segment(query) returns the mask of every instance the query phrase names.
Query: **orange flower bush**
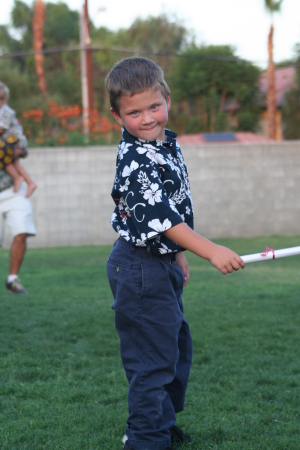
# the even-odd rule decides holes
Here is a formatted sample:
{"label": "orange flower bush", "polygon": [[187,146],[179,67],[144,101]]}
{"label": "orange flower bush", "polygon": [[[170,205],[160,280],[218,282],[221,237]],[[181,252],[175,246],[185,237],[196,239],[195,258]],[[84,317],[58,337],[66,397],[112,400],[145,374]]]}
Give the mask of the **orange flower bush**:
{"label": "orange flower bush", "polygon": [[37,110],[32,110],[26,111],[22,113],[22,117],[27,119],[28,118],[33,118],[35,122],[41,122],[42,118],[44,114],[42,109],[35,109]]}
{"label": "orange flower bush", "polygon": [[[22,112],[22,120],[26,135],[30,141],[30,145],[38,144],[41,145],[56,145],[67,144],[80,145],[80,142],[75,144],[76,139],[85,143],[83,131],[82,108],[78,105],[71,106],[59,105],[54,101],[49,101],[45,109],[38,108]],[[112,139],[116,142],[120,139],[120,128],[118,124],[110,122],[108,118],[104,116],[100,116],[97,110],[91,110],[89,113],[89,121],[88,126],[90,139],[96,142],[103,143],[112,143]]]}
{"label": "orange flower bush", "polygon": [[51,101],[47,104],[49,105],[49,109],[48,116],[55,116],[59,119],[67,118],[72,117],[77,117],[81,115],[81,109],[79,105],[64,107],[66,106],[58,106],[55,102]]}

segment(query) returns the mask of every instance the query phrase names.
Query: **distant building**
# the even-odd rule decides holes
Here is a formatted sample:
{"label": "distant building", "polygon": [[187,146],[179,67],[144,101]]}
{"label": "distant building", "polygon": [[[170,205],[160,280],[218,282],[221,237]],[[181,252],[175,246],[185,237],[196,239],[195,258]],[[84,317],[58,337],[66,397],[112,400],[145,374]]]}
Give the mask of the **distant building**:
{"label": "distant building", "polygon": [[[203,133],[185,134],[178,137],[178,142],[183,145],[188,144],[214,143],[219,142],[225,143],[228,142],[241,142],[245,143],[252,142],[263,142],[272,141],[268,137],[268,113],[266,105],[266,97],[268,84],[267,77],[267,71],[265,71],[261,74],[260,81],[260,88],[262,95],[261,108],[262,106],[262,115],[259,123],[260,133],[258,134],[248,132],[226,133],[228,132],[218,133]],[[276,140],[283,140],[282,121],[282,109],[285,99],[285,94],[287,91],[295,86],[295,82],[296,68],[292,66],[281,68],[275,70],[275,78],[276,100],[277,107],[276,120]],[[239,104],[234,99],[224,105],[223,110],[227,112],[231,125],[233,128],[238,125],[237,123],[236,112],[239,108]]]}
{"label": "distant building", "polygon": [[[275,70],[275,78],[276,100],[277,107],[276,120],[276,140],[283,140],[282,121],[282,108],[284,104],[285,97],[285,93],[290,89],[295,86],[295,82],[296,68],[292,66],[281,68]],[[262,135],[268,136],[268,113],[266,105],[266,101],[264,101],[263,105],[263,112],[262,117],[260,123],[260,127]],[[267,75],[267,71],[264,71],[261,76],[260,81],[260,87],[261,91],[264,95],[264,100],[266,100],[266,96],[268,85]]]}
{"label": "distant building", "polygon": [[177,140],[180,145],[192,145],[214,143],[242,143],[265,142],[269,142],[273,140],[263,136],[250,132],[238,132],[234,133],[228,132],[224,132],[222,133],[204,133],[186,134],[178,136]]}

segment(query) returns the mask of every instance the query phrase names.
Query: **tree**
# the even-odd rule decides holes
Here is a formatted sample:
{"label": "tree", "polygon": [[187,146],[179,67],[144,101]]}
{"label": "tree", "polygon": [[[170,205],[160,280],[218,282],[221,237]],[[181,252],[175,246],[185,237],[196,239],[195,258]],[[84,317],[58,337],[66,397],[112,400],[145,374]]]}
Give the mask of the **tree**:
{"label": "tree", "polygon": [[267,71],[268,77],[267,103],[268,119],[268,127],[269,137],[272,139],[276,139],[276,101],[275,78],[275,67],[273,59],[273,36],[274,32],[273,19],[273,13],[280,11],[281,5],[283,0],[264,0],[265,6],[271,16],[271,22],[270,29],[268,37],[268,67]]}
{"label": "tree", "polygon": [[[97,29],[92,26],[91,37],[93,45],[103,45],[115,48],[124,48],[139,49],[142,56],[148,57],[153,59],[163,68],[166,78],[173,68],[174,57],[168,55],[173,55],[187,48],[190,44],[193,38],[192,34],[188,31],[176,17],[170,17],[163,14],[157,17],[149,16],[145,19],[137,18],[127,29],[123,29],[113,32],[104,27]],[[103,51],[93,53],[93,85],[97,91],[97,98],[99,109],[109,111],[109,107],[103,81],[107,73],[115,62],[125,57],[132,55],[137,54],[138,50],[131,52]]]}
{"label": "tree", "polygon": [[116,34],[115,39],[119,41],[124,46],[140,48],[154,54],[158,52],[173,53],[183,50],[187,46],[189,39],[189,33],[187,30],[175,16],[173,20],[164,14],[156,17],[150,16],[145,19],[137,18],[127,30],[122,29]]}
{"label": "tree", "polygon": [[182,53],[180,58],[176,59],[172,71],[167,79],[172,93],[172,107],[170,111],[170,120],[178,132],[213,132],[230,130],[234,129],[246,131],[255,131],[259,118],[258,98],[259,94],[258,81],[260,72],[258,68],[251,64],[236,57],[233,50],[230,46],[210,46],[198,48],[195,46]]}
{"label": "tree", "polygon": [[[121,29],[115,32],[104,27],[96,28],[91,22],[91,37],[93,46],[102,45],[104,49],[92,51],[93,71],[94,105],[104,123],[93,127],[101,130],[111,128],[108,97],[104,85],[104,78],[114,63],[120,59],[137,53],[153,59],[162,66],[172,93],[172,107],[170,113],[170,127],[179,132],[242,130],[255,131],[259,115],[258,88],[259,68],[237,57],[230,46],[220,46],[196,47],[193,34],[188,31],[176,17],[163,16],[151,17],[144,19],[136,19],[128,29]],[[22,56],[12,59],[0,59],[1,79],[12,87],[10,73],[14,78],[11,105],[22,118],[22,112],[30,110],[23,124],[24,128],[28,129],[33,143],[47,127],[58,132],[66,121],[64,116],[61,123],[52,113],[59,110],[65,116],[69,114],[68,106],[81,105],[81,81],[79,51],[65,51],[62,47],[79,43],[79,16],[77,11],[72,11],[64,2],[52,3],[44,0],[46,8],[43,39],[45,77],[47,84],[47,96],[44,100],[39,92],[33,55]],[[12,29],[8,26],[0,26],[0,47],[3,52],[13,52],[21,50],[32,50],[34,8],[29,6],[21,0],[15,0],[12,12]],[[43,124],[34,114],[40,114],[43,109]],[[53,104],[50,117],[48,113],[48,100]],[[35,117],[34,128],[30,129],[30,117]],[[80,124],[80,119],[76,116],[76,126]],[[50,51],[53,47],[61,50]],[[12,33],[14,27],[18,32]],[[45,122],[54,119],[50,124]],[[119,135],[111,137],[119,139]]]}
{"label": "tree", "polygon": [[297,55],[296,59],[296,63],[298,68],[296,74],[295,82],[295,86],[287,92],[285,96],[285,100],[283,108],[283,115],[284,137],[286,139],[300,139],[300,43],[295,46],[296,53]]}
{"label": "tree", "polygon": [[[73,44],[79,44],[79,17],[78,12],[70,10],[66,4],[61,2],[57,4],[49,3],[45,3],[45,20],[43,30],[43,36],[41,36],[41,24],[37,24],[37,19],[41,17],[41,12],[37,15],[33,14],[37,7],[43,3],[39,0],[30,6],[20,0],[15,0],[11,14],[12,22],[12,32],[9,26],[4,26],[0,27],[1,49],[4,52],[15,52],[25,50],[32,50],[34,41],[34,47],[37,51],[42,48],[46,50],[50,48],[70,45]],[[80,75],[80,61],[78,52],[61,52],[57,52],[44,55],[40,55],[40,60],[38,66],[38,79],[36,73],[36,58],[33,56],[19,56],[13,59],[12,66],[17,65],[22,72],[29,74],[31,78],[40,84],[42,79],[41,65],[43,64],[45,76],[45,80],[44,85],[47,85],[48,96],[60,103],[76,104],[81,102]],[[34,29],[40,33],[38,40],[34,39]],[[40,103],[39,99],[36,103]]]}

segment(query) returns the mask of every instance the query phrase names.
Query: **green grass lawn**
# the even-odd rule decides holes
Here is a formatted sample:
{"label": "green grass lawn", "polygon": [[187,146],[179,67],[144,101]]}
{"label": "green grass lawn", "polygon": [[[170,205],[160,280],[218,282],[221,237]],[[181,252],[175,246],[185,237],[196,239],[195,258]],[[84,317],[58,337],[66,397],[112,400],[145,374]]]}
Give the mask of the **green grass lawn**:
{"label": "green grass lawn", "polygon": [[[105,264],[110,247],[82,247],[78,248],[29,249],[19,278],[31,294],[17,296],[5,292],[4,283],[10,255],[7,250],[0,250],[0,271],[2,278],[0,289],[0,450],[40,450],[44,449],[91,450],[121,450],[127,412],[127,383],[120,360],[118,338],[114,328],[113,312],[110,307],[112,299],[106,276]],[[193,443],[181,447],[191,450],[248,450],[252,449],[279,450],[300,450],[300,256],[250,264],[243,270],[223,277],[207,262],[188,253],[191,278],[184,292],[185,314],[190,324],[194,345],[194,356],[185,409],[178,417],[178,425],[193,435]],[[219,241],[241,254],[262,252],[266,247],[281,248],[300,245],[300,236],[247,239],[231,239]]]}

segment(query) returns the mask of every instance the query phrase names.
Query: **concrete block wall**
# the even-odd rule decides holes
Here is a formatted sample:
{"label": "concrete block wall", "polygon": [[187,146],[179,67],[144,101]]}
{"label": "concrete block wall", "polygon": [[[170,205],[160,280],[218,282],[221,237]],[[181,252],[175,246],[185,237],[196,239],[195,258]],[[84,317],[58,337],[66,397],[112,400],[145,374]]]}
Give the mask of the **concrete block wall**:
{"label": "concrete block wall", "polygon": [[[182,150],[188,167],[195,212],[195,230],[209,238],[240,237],[282,234],[300,234],[300,141],[254,144],[217,144],[184,146]],[[37,236],[28,240],[28,247],[74,246],[111,244],[117,237],[109,222],[114,206],[110,194],[114,177],[116,156],[116,146],[95,147],[81,148],[50,148],[30,149],[29,157],[21,162],[38,184],[38,188],[31,198],[37,232]],[[4,247],[9,247],[12,238],[6,228]]]}
{"label": "concrete block wall", "polygon": [[195,206],[195,229],[202,234],[210,238],[235,237],[246,237],[266,235],[283,235],[300,234],[300,142],[291,142],[233,145],[227,144],[184,149],[188,165],[191,185]]}

